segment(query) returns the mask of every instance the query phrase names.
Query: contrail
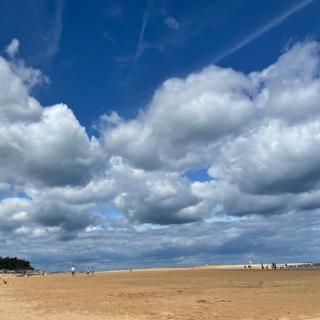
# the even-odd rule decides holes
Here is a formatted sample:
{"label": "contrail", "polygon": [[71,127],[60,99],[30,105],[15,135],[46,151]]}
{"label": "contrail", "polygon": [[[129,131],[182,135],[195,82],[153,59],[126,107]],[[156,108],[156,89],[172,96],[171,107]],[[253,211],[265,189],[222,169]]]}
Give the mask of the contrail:
{"label": "contrail", "polygon": [[63,26],[63,18],[64,4],[64,0],[58,0],[56,3],[56,10],[54,18],[54,21],[52,29],[49,34],[48,40],[49,44],[48,46],[47,53],[48,56],[52,56],[56,54],[58,52],[59,48],[59,43],[61,38]]}
{"label": "contrail", "polygon": [[143,39],[145,28],[150,15],[151,10],[153,2],[153,0],[147,0],[143,18],[142,22],[142,26],[141,28],[138,42],[136,52],[134,59],[134,63],[137,60],[141,52],[141,50]]}
{"label": "contrail", "polygon": [[294,6],[268,23],[260,29],[256,31],[234,46],[221,54],[214,59],[213,63],[216,63],[235,52],[246,45],[250,43],[256,39],[272,29],[277,26],[289,17],[295,13],[299,11],[308,5],[315,1],[316,0],[305,0]]}

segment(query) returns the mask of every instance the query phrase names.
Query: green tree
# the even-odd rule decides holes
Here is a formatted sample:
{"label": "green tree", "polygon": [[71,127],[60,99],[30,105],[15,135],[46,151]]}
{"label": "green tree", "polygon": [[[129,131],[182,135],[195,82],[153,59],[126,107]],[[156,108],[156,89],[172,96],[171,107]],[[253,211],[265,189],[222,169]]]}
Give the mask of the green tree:
{"label": "green tree", "polygon": [[0,269],[15,270],[31,270],[33,269],[29,261],[15,257],[12,258],[8,257],[0,257]]}

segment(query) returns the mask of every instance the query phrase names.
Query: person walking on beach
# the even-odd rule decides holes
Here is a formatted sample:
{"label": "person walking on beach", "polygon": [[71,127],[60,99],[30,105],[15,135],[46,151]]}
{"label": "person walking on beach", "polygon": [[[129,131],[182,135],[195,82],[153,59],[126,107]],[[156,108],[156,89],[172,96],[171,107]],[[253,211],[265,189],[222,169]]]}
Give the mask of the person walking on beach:
{"label": "person walking on beach", "polygon": [[90,274],[90,268],[88,266],[87,271],[86,273],[88,277]]}
{"label": "person walking on beach", "polygon": [[76,266],[72,265],[71,270],[71,274],[74,279],[75,277],[75,267]]}
{"label": "person walking on beach", "polygon": [[91,269],[92,276],[94,276],[95,271],[93,265]]}

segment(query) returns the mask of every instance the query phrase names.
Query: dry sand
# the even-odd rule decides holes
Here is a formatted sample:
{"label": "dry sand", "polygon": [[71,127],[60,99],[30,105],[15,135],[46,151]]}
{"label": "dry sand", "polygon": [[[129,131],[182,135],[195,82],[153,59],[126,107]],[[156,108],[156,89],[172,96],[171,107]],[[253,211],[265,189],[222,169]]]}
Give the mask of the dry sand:
{"label": "dry sand", "polygon": [[320,319],[320,270],[280,270],[276,271],[244,270],[223,270],[210,268],[206,270],[165,270],[101,273],[88,277],[84,274],[78,274],[75,280],[68,275],[35,276],[28,278],[8,278],[8,285],[0,284],[0,320],[39,320],[43,319],[60,320],[66,319],[75,320],[88,320],[181,319],[262,319]]}

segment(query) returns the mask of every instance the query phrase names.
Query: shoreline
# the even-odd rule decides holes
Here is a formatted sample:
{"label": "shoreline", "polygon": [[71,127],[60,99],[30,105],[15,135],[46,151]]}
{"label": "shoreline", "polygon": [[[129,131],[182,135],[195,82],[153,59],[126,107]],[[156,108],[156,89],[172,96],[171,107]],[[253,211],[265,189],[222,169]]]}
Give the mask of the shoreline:
{"label": "shoreline", "polygon": [[[168,267],[132,268],[132,272],[137,272],[160,271],[167,271],[190,270],[205,270],[209,269],[226,270],[241,270],[241,269],[245,270],[244,266],[252,266],[247,270],[261,270],[261,263],[254,263],[252,264],[218,264],[186,266]],[[315,264],[317,264],[316,269],[319,269],[320,267],[319,263],[301,262],[284,262],[282,263],[277,263],[278,268],[279,270],[287,264],[288,266],[292,266],[293,269],[298,269],[303,267],[304,266],[311,268]],[[122,272],[130,272],[130,269],[117,269],[115,270],[106,270],[96,271],[96,273]],[[272,263],[263,263],[264,267],[268,267],[269,270],[271,270]]]}
{"label": "shoreline", "polygon": [[[95,273],[110,273],[133,272],[144,272],[161,271],[165,272],[169,271],[173,271],[200,270],[207,270],[211,269],[222,270],[262,270],[260,263],[254,263],[250,264],[219,264],[197,265],[183,266],[161,267],[137,268],[101,270],[96,270]],[[282,263],[277,263],[277,270],[305,270],[320,269],[320,263],[316,262],[313,263],[309,262],[284,262]],[[3,270],[0,270],[0,277],[9,276],[13,276],[14,278],[18,274],[22,274],[22,272],[18,271],[3,272]],[[67,271],[59,271],[45,272],[45,275],[65,274],[70,272],[69,270]],[[272,263],[264,263],[264,271],[272,270]],[[81,274],[86,273],[85,269],[81,269],[76,271],[77,274]],[[42,276],[42,272],[40,273],[31,273],[30,276]],[[285,267],[287,264],[288,268]]]}

